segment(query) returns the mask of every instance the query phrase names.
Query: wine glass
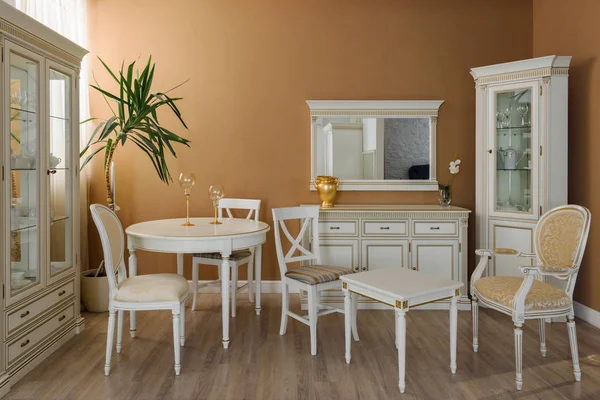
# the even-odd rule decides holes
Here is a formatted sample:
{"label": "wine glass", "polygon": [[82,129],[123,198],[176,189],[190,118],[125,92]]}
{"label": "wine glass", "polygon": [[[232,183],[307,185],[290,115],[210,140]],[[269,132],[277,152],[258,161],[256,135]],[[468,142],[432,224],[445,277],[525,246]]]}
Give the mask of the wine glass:
{"label": "wine glass", "polygon": [[214,221],[210,222],[210,224],[220,224],[222,223],[218,221],[217,216],[219,201],[224,197],[224,193],[223,188],[221,185],[211,185],[208,192],[210,200],[212,200],[214,209]]}
{"label": "wine glass", "polygon": [[525,120],[525,116],[527,115],[529,108],[527,104],[522,104],[517,107],[517,111],[518,111],[521,118],[521,126],[525,126],[528,125],[528,121]]}
{"label": "wine glass", "polygon": [[186,200],[186,222],[181,226],[195,226],[189,220],[189,199],[191,195],[191,190],[195,183],[195,173],[181,173],[179,177],[179,185],[184,189],[184,193]]}

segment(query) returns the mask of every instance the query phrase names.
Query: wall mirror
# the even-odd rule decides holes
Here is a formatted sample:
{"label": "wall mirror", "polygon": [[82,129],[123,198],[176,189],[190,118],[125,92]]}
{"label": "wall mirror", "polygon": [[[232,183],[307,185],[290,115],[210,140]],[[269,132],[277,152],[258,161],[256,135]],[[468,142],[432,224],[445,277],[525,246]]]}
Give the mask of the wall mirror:
{"label": "wall mirror", "polygon": [[369,191],[412,190],[417,191],[438,190],[436,175],[436,130],[438,111],[443,101],[437,100],[402,101],[346,101],[310,100],[306,102],[310,108],[311,122],[311,190],[315,190],[314,179],[320,175],[335,176],[340,178],[339,190],[360,190]]}

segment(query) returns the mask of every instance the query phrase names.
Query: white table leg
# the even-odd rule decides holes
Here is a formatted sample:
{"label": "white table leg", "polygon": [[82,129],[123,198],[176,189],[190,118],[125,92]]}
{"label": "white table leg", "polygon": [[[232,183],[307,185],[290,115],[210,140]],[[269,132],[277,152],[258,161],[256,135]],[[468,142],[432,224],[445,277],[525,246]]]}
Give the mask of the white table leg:
{"label": "white table leg", "polygon": [[347,364],[349,364],[351,360],[351,338],[353,314],[352,300],[351,296],[352,296],[351,292],[346,289],[344,303],[345,307],[344,311],[345,317],[345,359]]}
{"label": "white table leg", "polygon": [[406,385],[405,378],[405,373],[406,339],[406,321],[405,317],[406,311],[402,309],[396,309],[396,316],[397,330],[398,356],[399,378],[399,388],[401,393],[405,392]]}
{"label": "white table leg", "polygon": [[229,345],[229,299],[230,287],[229,283],[230,279],[230,261],[229,263],[230,252],[222,251],[221,276],[221,283],[222,305],[222,321],[223,337],[222,341],[224,349],[227,349]]}
{"label": "white table leg", "polygon": [[255,301],[255,305],[256,315],[260,315],[261,309],[261,280],[262,258],[262,245],[258,245],[255,249],[255,278],[256,284]]}
{"label": "white table leg", "polygon": [[185,256],[181,253],[177,253],[177,274],[183,276],[184,257]]}
{"label": "white table leg", "polygon": [[458,296],[456,296],[451,299],[450,309],[449,314],[450,312],[450,367],[452,374],[455,374],[457,369],[456,359],[457,351],[457,316],[458,312],[457,305]]}
{"label": "white table leg", "polygon": [[[129,276],[132,277],[137,275],[137,260],[135,247],[133,246],[131,238],[128,238],[128,242],[129,246],[128,249],[130,254],[129,259]],[[130,311],[130,335],[132,338],[136,336],[136,318],[135,311]]]}

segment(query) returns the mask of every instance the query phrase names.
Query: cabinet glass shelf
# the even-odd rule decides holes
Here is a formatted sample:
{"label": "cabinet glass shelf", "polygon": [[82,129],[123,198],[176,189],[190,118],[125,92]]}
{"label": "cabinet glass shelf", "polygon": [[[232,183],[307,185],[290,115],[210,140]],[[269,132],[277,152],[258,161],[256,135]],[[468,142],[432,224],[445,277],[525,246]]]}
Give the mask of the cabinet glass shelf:
{"label": "cabinet glass shelf", "polygon": [[522,171],[531,172],[531,168],[515,168],[511,169],[497,168],[497,171],[519,171],[524,172]]}
{"label": "cabinet glass shelf", "polygon": [[36,111],[32,110],[28,110],[15,107],[10,107],[10,110],[20,112],[22,112],[35,115],[36,113]]}
{"label": "cabinet glass shelf", "polygon": [[[11,229],[11,233],[14,233],[29,230],[37,227],[36,218],[30,217],[21,217],[19,220],[19,228],[15,229]],[[70,217],[66,216],[59,216],[54,218],[50,222],[51,224],[62,221],[66,220]]]}

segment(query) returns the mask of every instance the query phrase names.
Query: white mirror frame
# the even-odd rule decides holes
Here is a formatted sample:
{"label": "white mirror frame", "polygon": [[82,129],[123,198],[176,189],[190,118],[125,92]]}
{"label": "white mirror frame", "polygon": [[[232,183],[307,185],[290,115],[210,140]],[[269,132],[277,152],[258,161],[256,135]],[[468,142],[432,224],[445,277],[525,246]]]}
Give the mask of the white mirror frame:
{"label": "white mirror frame", "polygon": [[436,131],[438,111],[444,100],[389,101],[369,100],[362,101],[352,100],[308,100],[307,103],[310,109],[311,123],[311,171],[310,190],[315,191],[314,181],[317,175],[317,142],[315,126],[318,117],[362,117],[371,118],[375,117],[386,118],[428,118],[430,122],[430,180],[341,180],[338,190],[353,191],[438,191],[438,185],[436,174]]}

